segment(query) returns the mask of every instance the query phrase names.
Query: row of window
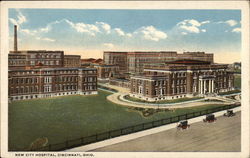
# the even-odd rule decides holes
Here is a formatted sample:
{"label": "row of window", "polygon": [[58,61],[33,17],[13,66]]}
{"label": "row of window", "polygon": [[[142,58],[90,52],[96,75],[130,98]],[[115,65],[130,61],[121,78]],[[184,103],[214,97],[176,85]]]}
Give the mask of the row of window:
{"label": "row of window", "polygon": [[174,73],[173,75],[174,79],[176,77],[186,77],[186,73],[184,72],[176,72],[178,73]]}
{"label": "row of window", "polygon": [[[47,85],[43,87],[43,91],[45,92],[62,91],[74,91],[78,90],[78,86],[76,85],[64,85],[58,84],[60,85],[55,85],[54,90],[53,89],[51,85]],[[22,86],[23,87],[10,88],[9,91],[10,89],[9,93],[12,94],[22,94],[37,93],[39,92],[38,87],[39,86],[28,86],[24,87]],[[96,90],[97,86],[95,85],[87,85],[82,87],[82,90]]]}
{"label": "row of window", "polygon": [[172,87],[177,86],[175,85],[186,84],[186,80],[184,79],[176,79],[178,80],[174,80],[172,83]]}
{"label": "row of window", "polygon": [[[39,82],[37,77],[34,77],[30,78],[10,78],[9,80],[9,84],[32,84],[37,83]],[[58,76],[60,77],[55,77],[55,82],[76,82],[78,81],[78,77],[76,76],[72,76],[66,77]],[[95,77],[84,77],[83,80],[85,82],[96,82],[97,80],[97,78]],[[52,83],[52,81],[53,77],[44,77],[44,83]]]}
{"label": "row of window", "polygon": [[204,75],[216,75],[214,76],[220,75],[224,75],[222,74],[226,75],[227,73],[227,71],[220,71],[218,72],[214,71],[212,72],[203,72],[199,73],[195,72],[194,71],[193,76]]}
{"label": "row of window", "polygon": [[9,62],[9,66],[25,66],[26,64],[25,58],[24,60],[9,60],[8,64]]}
{"label": "row of window", "polygon": [[42,60],[38,61],[32,60],[31,62],[30,60],[30,65],[34,66],[35,65],[40,63],[44,65],[59,65],[60,63],[60,61],[59,60],[55,60],[54,62],[54,60],[46,61]]}
{"label": "row of window", "polygon": [[[42,71],[44,75],[45,74],[50,74],[54,73],[59,74],[78,74],[78,70],[53,70],[51,71]],[[18,71],[16,72],[11,72],[12,75],[19,75],[34,74],[40,74],[40,71]],[[89,71],[91,70],[89,70],[85,71],[84,70],[84,74],[93,74],[97,72],[93,70]]]}
{"label": "row of window", "polygon": [[8,93],[12,94],[16,94],[31,93],[37,93],[38,91],[38,86],[28,86],[24,87],[20,87],[12,88],[8,89],[11,91]]}
{"label": "row of window", "polygon": [[43,55],[37,54],[30,54],[30,58],[37,58],[35,59],[44,58],[61,58],[61,55],[55,55],[47,54]]}
{"label": "row of window", "polygon": [[[175,88],[174,88],[171,90],[170,90],[172,94],[186,93],[186,87],[184,86],[179,86]],[[160,89],[155,89],[154,92],[153,96],[154,95],[166,95],[166,89],[164,88],[158,88]],[[141,94],[143,94],[144,92],[144,91],[143,87],[139,87],[138,89],[138,93]],[[149,90],[147,87],[145,93],[147,96],[149,94]],[[136,91],[134,87],[133,90],[134,93]]]}
{"label": "row of window", "polygon": [[38,78],[13,78],[9,79],[9,84],[29,84],[38,83]]}

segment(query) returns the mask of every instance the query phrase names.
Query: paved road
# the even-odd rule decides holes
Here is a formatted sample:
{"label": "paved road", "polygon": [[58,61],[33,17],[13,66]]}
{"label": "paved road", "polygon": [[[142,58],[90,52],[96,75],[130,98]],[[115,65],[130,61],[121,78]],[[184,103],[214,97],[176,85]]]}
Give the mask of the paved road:
{"label": "paved road", "polygon": [[175,109],[179,108],[188,107],[200,106],[210,104],[222,104],[220,105],[227,104],[233,104],[238,101],[231,99],[219,96],[213,97],[206,97],[206,99],[216,99],[224,101],[225,102],[206,102],[197,100],[182,102],[184,103],[176,103],[166,104],[162,104],[159,106],[158,106],[154,104],[147,103],[147,104],[136,102],[129,101],[124,98],[125,95],[128,95],[129,91],[129,89],[112,85],[100,84],[103,86],[105,86],[118,90],[118,93],[114,93],[108,96],[107,95],[107,100],[108,100],[116,104],[133,107],[149,108],[158,109],[158,108],[163,109]]}
{"label": "paved road", "polygon": [[[157,108],[164,109],[174,109],[188,107],[200,106],[204,105],[213,104],[220,104],[222,105],[227,104],[231,104],[235,103],[235,100],[230,99],[221,97],[214,97],[213,99],[225,100],[224,101],[226,102],[210,102],[198,101],[198,100],[190,102],[177,103],[173,103],[164,105],[162,104],[159,106],[157,106],[153,104],[146,104],[133,102],[129,102],[118,99],[121,96],[119,95],[123,96],[127,94],[121,93],[115,93],[108,96],[107,95],[107,100],[111,101],[112,102],[120,105],[134,107],[148,108],[159,109]],[[211,96],[210,99],[212,98]]]}
{"label": "paved road", "polygon": [[132,140],[97,149],[92,151],[103,151],[116,152],[120,151],[124,152],[149,151],[153,152],[155,151],[159,152],[170,151],[229,151],[236,152],[241,150],[240,144],[241,131],[241,127],[240,123],[241,113],[239,112],[233,117],[219,117],[215,123],[206,123],[200,122],[192,124],[189,130],[178,131],[175,129],[173,129],[158,133],[146,136]]}

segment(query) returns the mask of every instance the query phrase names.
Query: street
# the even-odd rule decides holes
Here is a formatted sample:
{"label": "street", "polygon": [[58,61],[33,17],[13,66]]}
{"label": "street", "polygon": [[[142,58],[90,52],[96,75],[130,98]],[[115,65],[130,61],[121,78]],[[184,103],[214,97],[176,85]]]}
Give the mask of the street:
{"label": "street", "polygon": [[236,116],[232,117],[218,117],[216,123],[206,123],[200,122],[192,124],[188,130],[182,130],[172,129],[162,132],[146,136],[141,137],[133,140],[127,141],[112,145],[93,150],[91,151],[96,151],[119,152],[117,151],[126,152],[137,152],[147,151],[149,152],[180,151],[227,151],[236,152],[241,150],[241,123],[240,119],[241,117],[241,113],[237,111]]}

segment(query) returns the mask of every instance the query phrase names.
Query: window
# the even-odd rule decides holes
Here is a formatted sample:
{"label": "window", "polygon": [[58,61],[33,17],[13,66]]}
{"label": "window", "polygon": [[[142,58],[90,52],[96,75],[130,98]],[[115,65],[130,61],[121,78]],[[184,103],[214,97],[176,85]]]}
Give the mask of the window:
{"label": "window", "polygon": [[44,92],[51,92],[52,88],[51,86],[44,86]]}
{"label": "window", "polygon": [[30,65],[35,65],[35,61],[32,60],[30,63]]}
{"label": "window", "polygon": [[33,93],[33,87],[31,85],[30,89],[30,92]]}
{"label": "window", "polygon": [[50,77],[44,77],[44,83],[51,83],[52,82],[52,78]]}

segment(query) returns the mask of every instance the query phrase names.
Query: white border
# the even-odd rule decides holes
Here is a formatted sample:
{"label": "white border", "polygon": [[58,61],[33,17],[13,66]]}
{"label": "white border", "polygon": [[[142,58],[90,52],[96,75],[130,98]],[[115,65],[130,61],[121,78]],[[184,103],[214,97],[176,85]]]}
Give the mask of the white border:
{"label": "white border", "polygon": [[2,1],[1,4],[1,54],[0,58],[1,70],[1,157],[15,157],[13,152],[8,152],[7,147],[8,147],[7,143],[8,135],[7,137],[8,117],[8,95],[6,90],[8,89],[7,80],[8,73],[7,68],[8,61],[7,59],[9,50],[8,39],[8,8],[49,8],[88,9],[240,9],[242,12],[242,53],[241,57],[243,66],[242,71],[242,85],[244,85],[242,91],[242,98],[244,98],[242,102],[242,147],[242,152],[237,153],[235,152],[218,152],[220,153],[212,152],[182,152],[178,153],[172,152],[138,152],[134,153],[130,152],[122,153],[124,152],[94,152],[95,157],[159,157],[190,157],[192,158],[197,157],[212,158],[210,157],[238,158],[236,157],[245,158],[250,157],[249,152],[249,74],[249,35],[249,4],[247,0],[245,1],[143,1],[110,1],[106,2],[102,1],[90,1],[86,2],[72,1],[41,1],[37,2],[25,1]]}

